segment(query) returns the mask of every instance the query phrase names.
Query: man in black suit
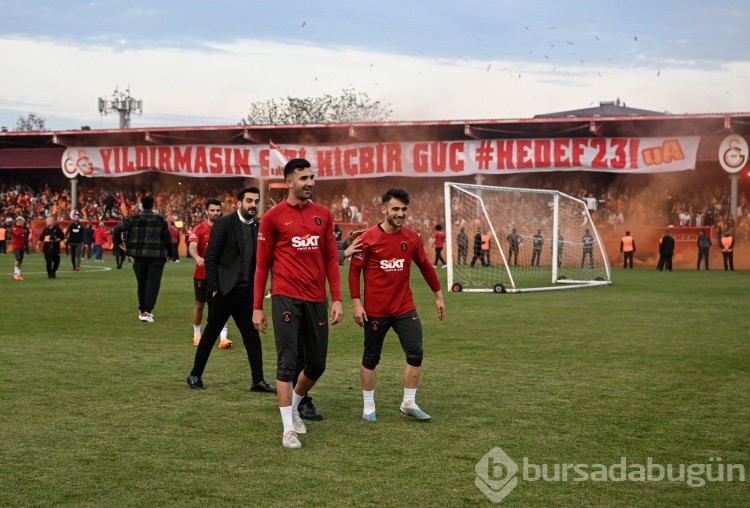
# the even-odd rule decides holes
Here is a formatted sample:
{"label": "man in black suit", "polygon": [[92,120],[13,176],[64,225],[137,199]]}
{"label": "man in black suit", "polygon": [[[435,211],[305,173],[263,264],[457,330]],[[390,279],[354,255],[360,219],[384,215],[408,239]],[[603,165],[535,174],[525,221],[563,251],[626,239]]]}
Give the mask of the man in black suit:
{"label": "man in black suit", "polygon": [[660,257],[657,266],[657,270],[661,271],[665,268],[671,272],[672,270],[672,258],[674,253],[675,243],[674,238],[670,236],[669,231],[665,231],[663,236],[660,240],[659,247],[659,251]]}
{"label": "man in black suit", "polygon": [[258,228],[258,222],[254,220],[260,199],[260,191],[255,186],[240,190],[237,196],[238,202],[237,213],[231,213],[217,220],[212,227],[204,259],[206,274],[206,292],[208,299],[208,320],[195,354],[194,366],[187,379],[187,384],[193,389],[206,389],[201,378],[212,349],[224,325],[231,316],[241,334],[248,358],[252,375],[251,391],[275,393],[275,389],[264,380],[260,337],[252,322],[253,294]]}

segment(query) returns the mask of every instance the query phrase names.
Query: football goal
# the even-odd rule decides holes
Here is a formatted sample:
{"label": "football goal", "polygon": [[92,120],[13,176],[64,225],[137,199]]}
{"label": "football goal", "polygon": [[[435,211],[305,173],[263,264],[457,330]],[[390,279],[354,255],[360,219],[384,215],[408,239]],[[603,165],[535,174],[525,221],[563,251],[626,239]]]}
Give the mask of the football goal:
{"label": "football goal", "polygon": [[604,246],[584,202],[558,191],[490,186],[446,182],[444,186],[446,225],[446,250],[448,266],[448,286],[451,291],[522,292],[605,285],[611,283],[611,272]]}

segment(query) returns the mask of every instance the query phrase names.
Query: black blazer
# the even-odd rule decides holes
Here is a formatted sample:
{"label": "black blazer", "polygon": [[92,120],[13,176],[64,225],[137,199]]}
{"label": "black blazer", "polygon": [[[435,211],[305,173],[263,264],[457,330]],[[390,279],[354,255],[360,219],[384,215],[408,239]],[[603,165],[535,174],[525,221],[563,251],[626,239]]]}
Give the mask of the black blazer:
{"label": "black blazer", "polygon": [[[225,295],[235,287],[240,275],[243,256],[251,256],[254,260],[257,243],[258,223],[254,218],[252,226],[252,239],[250,252],[245,252],[245,245],[242,228],[244,227],[239,218],[237,210],[217,220],[212,227],[204,258],[206,277],[206,288],[208,296],[218,289],[220,294]],[[251,285],[254,279],[255,265],[253,261],[251,271],[250,279]]]}

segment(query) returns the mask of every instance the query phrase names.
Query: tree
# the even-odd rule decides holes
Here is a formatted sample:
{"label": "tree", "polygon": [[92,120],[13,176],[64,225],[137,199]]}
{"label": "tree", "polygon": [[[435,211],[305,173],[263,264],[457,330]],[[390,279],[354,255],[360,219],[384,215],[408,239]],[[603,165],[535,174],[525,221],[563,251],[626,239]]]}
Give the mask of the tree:
{"label": "tree", "polygon": [[34,113],[30,113],[25,117],[19,116],[14,130],[20,132],[47,131],[46,124],[46,119]]}
{"label": "tree", "polygon": [[392,112],[388,104],[383,104],[379,101],[373,101],[366,93],[358,93],[351,89],[344,89],[341,95],[335,97],[327,94],[321,97],[313,98],[297,98],[288,96],[285,98],[262,101],[251,104],[247,117],[241,120],[240,125],[306,124],[333,123],[374,122],[387,120]]}

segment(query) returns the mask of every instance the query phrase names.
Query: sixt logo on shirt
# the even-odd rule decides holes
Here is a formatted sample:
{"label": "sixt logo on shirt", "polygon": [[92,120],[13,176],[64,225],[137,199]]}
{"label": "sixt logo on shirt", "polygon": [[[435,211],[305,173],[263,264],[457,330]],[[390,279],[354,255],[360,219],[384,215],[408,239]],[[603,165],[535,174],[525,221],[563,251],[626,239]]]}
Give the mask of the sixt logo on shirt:
{"label": "sixt logo on shirt", "polygon": [[300,250],[309,250],[317,248],[320,237],[317,235],[308,234],[303,236],[296,236],[291,238],[292,246]]}
{"label": "sixt logo on shirt", "polygon": [[404,259],[393,258],[389,260],[380,260],[380,269],[387,271],[398,271],[403,270],[404,266]]}

